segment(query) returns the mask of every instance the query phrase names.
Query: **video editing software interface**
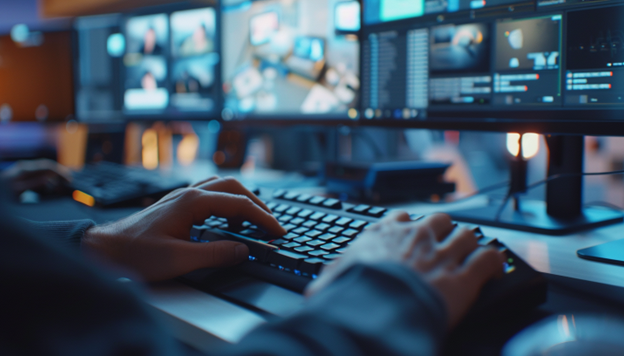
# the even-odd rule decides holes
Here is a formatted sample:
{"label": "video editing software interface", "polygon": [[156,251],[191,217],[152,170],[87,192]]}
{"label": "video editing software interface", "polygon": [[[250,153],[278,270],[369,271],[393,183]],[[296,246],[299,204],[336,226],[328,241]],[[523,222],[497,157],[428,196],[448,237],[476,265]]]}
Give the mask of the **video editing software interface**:
{"label": "video editing software interface", "polygon": [[527,110],[552,112],[553,117],[565,117],[565,111],[592,109],[624,109],[624,21],[624,5],[614,2],[598,7],[592,3],[538,0],[529,10],[518,11],[509,1],[483,1],[481,6],[474,1],[436,2],[436,7],[428,1],[384,0],[364,0],[362,42],[362,119],[422,120],[435,117],[459,117],[468,111],[486,118],[488,114]]}
{"label": "video editing software interface", "polygon": [[221,107],[220,49],[219,16],[217,7],[190,7],[186,4],[166,7],[146,9],[145,14],[123,15],[109,15],[79,18],[76,22],[77,42],[77,71],[76,110],[78,118],[84,120],[95,120],[133,118],[159,118],[184,119],[216,117]]}
{"label": "video editing software interface", "polygon": [[356,119],[358,115],[360,83],[358,30],[360,30],[361,6],[359,1],[341,0],[271,0],[253,1],[227,0],[222,2],[222,23],[223,61],[222,68],[224,103],[222,117],[225,121],[249,118],[275,118],[294,119],[303,118]]}

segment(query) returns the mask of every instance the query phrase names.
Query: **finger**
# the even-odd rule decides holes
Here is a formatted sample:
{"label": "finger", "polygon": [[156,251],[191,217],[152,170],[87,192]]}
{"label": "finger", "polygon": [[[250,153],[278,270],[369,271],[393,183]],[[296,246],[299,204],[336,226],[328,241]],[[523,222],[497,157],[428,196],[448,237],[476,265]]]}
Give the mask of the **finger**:
{"label": "finger", "polygon": [[442,253],[441,255],[451,259],[459,265],[463,264],[464,260],[479,247],[476,236],[473,231],[464,228],[456,230],[444,241],[440,247]]}
{"label": "finger", "polygon": [[284,236],[286,232],[273,215],[262,209],[252,200],[248,196],[230,194],[218,192],[209,192],[198,189],[188,189],[185,194],[191,197],[191,203],[189,208],[193,216],[193,223],[198,224],[203,223],[206,219],[214,215],[223,218],[248,221],[256,225],[264,227],[269,233],[279,236]]}
{"label": "finger", "polygon": [[452,222],[450,216],[443,214],[435,214],[423,219],[419,220],[415,224],[422,226],[426,226],[430,229],[427,233],[433,234],[438,242],[442,241],[452,232],[455,227]]}
{"label": "finger", "polygon": [[470,255],[468,257],[463,267],[463,272],[468,276],[467,281],[471,284],[478,286],[478,290],[482,288],[484,284],[494,277],[499,276],[503,273],[503,264],[505,260],[504,254],[492,248],[479,248]]}
{"label": "finger", "polygon": [[249,198],[257,205],[269,213],[272,213],[270,209],[254,194],[246,188],[238,181],[236,179],[229,177],[228,177],[210,181],[197,187],[199,189],[216,192],[222,192],[247,196]]}
{"label": "finger", "polygon": [[232,266],[243,262],[248,259],[249,253],[248,247],[244,244],[231,241],[218,241],[206,243],[195,243],[179,240],[171,240],[168,247],[172,253],[172,269],[175,270],[177,275],[185,274],[200,268],[215,268]]}
{"label": "finger", "polygon": [[410,216],[407,212],[401,211],[392,211],[381,221],[384,222],[410,222],[411,220]]}
{"label": "finger", "polygon": [[216,175],[207,179],[194,184],[189,186],[189,188],[197,188],[210,182],[220,179],[221,178],[217,175]]}

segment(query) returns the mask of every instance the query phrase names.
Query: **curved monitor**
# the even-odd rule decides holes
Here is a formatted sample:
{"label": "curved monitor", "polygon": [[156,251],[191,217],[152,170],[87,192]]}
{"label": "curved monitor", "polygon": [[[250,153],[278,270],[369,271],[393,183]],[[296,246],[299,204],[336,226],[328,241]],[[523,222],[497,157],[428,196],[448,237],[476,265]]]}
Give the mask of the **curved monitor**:
{"label": "curved monitor", "polygon": [[624,23],[624,5],[616,2],[582,2],[571,0],[538,0],[532,3],[504,0],[478,2],[463,0],[409,2],[416,7],[410,12],[400,11],[402,0],[365,0],[362,35],[362,124],[392,126],[482,130],[527,131],[550,133],[617,134],[613,129],[624,129]]}

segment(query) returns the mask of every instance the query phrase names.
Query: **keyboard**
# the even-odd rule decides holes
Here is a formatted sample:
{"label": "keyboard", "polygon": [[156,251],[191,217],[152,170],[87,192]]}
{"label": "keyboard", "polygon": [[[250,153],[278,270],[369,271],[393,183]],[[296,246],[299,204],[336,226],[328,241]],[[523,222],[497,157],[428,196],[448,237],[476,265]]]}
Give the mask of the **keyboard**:
{"label": "keyboard", "polygon": [[[203,226],[194,226],[191,232],[191,240],[200,243],[222,240],[230,240],[245,243],[250,249],[249,261],[238,267],[242,272],[285,288],[301,293],[310,282],[319,276],[324,266],[330,264],[344,253],[363,230],[389,213],[387,208],[373,206],[348,204],[336,199],[297,193],[284,190],[278,190],[270,194],[255,192],[265,202],[288,233],[281,237],[269,235],[259,227],[247,222],[237,226],[229,226],[227,219],[215,217],[206,220]],[[506,315],[509,310],[516,312],[536,307],[546,300],[546,279],[531,267],[496,238],[484,235],[480,228],[475,226],[464,226],[473,230],[480,245],[494,247],[506,254],[503,278],[491,281],[485,286],[479,299],[469,314],[469,318],[486,314],[497,317]],[[412,214],[413,221],[423,217]]]}
{"label": "keyboard", "polygon": [[188,186],[188,181],[172,177],[166,177],[156,172],[137,167],[131,167],[108,162],[99,163],[86,165],[82,170],[73,173],[71,187],[74,191],[74,199],[81,201],[86,196],[93,198],[86,201],[94,201],[95,204],[103,207],[130,204],[147,197],[157,199],[176,189]]}

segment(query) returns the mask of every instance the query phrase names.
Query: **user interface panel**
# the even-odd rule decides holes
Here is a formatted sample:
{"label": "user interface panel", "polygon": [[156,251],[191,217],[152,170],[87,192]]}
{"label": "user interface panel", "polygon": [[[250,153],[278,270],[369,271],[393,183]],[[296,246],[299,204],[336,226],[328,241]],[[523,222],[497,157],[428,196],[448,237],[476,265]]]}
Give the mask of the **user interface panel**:
{"label": "user interface panel", "polygon": [[76,104],[78,119],[89,121],[124,119],[204,119],[216,116],[220,113],[221,101],[221,88],[219,18],[218,8],[214,6],[199,7],[190,3],[147,8],[136,14],[98,16],[78,18],[75,24],[77,32],[77,61]]}
{"label": "user interface panel", "polygon": [[[451,6],[452,1],[446,2],[435,15],[428,15],[433,7],[426,1],[419,2],[398,0],[364,0],[362,38],[362,119],[421,120],[437,117],[458,117],[505,118],[507,114],[529,111],[538,112],[553,118],[565,118],[569,113],[581,110],[623,109],[624,83],[624,4],[613,1],[598,5],[594,2],[539,1],[528,8],[524,2],[485,2],[481,8],[473,1]],[[404,2],[415,8],[411,15],[400,11]]]}
{"label": "user interface panel", "polygon": [[360,89],[359,66],[359,44],[357,34],[360,29],[361,6],[359,1],[331,0],[285,0],[239,1],[222,1],[223,41],[223,61],[222,70],[224,99],[223,120],[232,120],[251,118],[292,119],[304,118],[333,119],[356,119],[358,115],[358,94]]}

